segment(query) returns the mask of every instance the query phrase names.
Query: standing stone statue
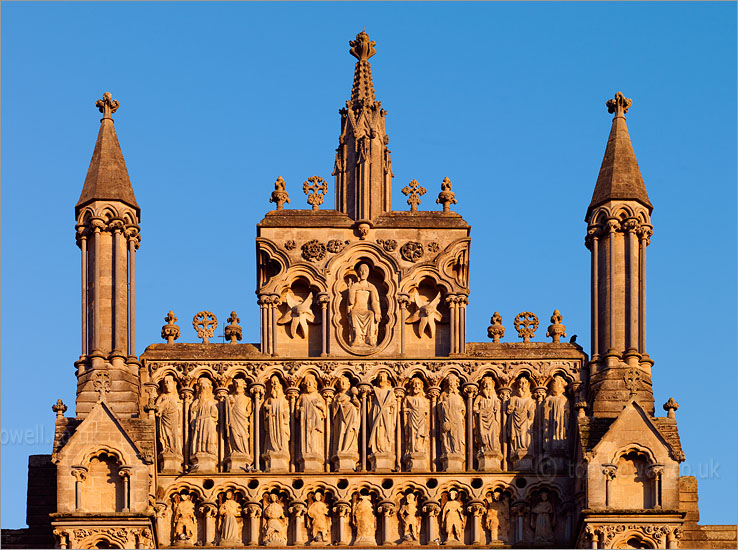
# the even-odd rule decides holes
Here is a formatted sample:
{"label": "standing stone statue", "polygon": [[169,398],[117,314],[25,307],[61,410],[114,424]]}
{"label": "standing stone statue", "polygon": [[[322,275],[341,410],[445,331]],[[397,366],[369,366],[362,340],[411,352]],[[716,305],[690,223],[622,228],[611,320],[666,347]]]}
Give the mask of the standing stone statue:
{"label": "standing stone statue", "polygon": [[196,532],[195,527],[196,527],[195,508],[194,503],[190,498],[189,494],[185,493],[181,495],[181,499],[174,508],[173,518],[174,526],[174,540],[183,543],[187,542],[195,536]]}
{"label": "standing stone statue", "polygon": [[381,371],[378,376],[378,386],[374,388],[370,414],[372,421],[372,426],[369,438],[368,446],[371,453],[370,457],[374,470],[391,470],[394,465],[394,457],[393,448],[397,416],[396,400],[393,388],[389,382],[388,373]]}
{"label": "standing stone statue", "polygon": [[531,510],[531,526],[534,530],[534,543],[539,544],[553,544],[554,538],[552,524],[553,508],[552,504],[548,500],[548,493],[542,492],[540,496],[541,500]]}
{"label": "standing stone statue", "polygon": [[307,513],[310,520],[310,524],[312,543],[322,543],[327,545],[331,543],[329,510],[327,505],[323,500],[323,496],[320,492],[316,492],[314,496],[314,500],[308,508]]}
{"label": "standing stone statue", "polygon": [[324,399],[318,392],[318,386],[316,378],[311,374],[306,374],[303,384],[304,392],[299,398],[296,407],[296,416],[298,420],[300,429],[299,448],[299,463],[304,471],[322,471],[324,462],[324,437],[327,409]]}
{"label": "standing stone statue", "polygon": [[562,454],[566,452],[567,429],[569,418],[569,404],[566,395],[564,395],[565,387],[565,381],[559,376],[554,376],[551,384],[549,396],[545,398],[543,409],[543,444],[544,450],[549,454]]}
{"label": "standing stone statue", "polygon": [[212,383],[210,379],[203,377],[197,381],[198,393],[190,407],[191,431],[191,458],[193,467],[191,471],[215,471],[216,467],[218,443],[217,427],[218,419],[218,404],[213,395]]}
{"label": "standing stone statue", "polygon": [[226,401],[226,419],[230,448],[230,453],[228,461],[230,471],[236,471],[244,468],[251,460],[251,421],[253,413],[253,404],[251,398],[245,394],[246,381],[237,377],[233,382],[234,392]]}
{"label": "standing stone statue", "polygon": [[238,524],[237,518],[241,516],[242,510],[241,505],[235,500],[233,491],[229,490],[226,492],[225,499],[219,508],[220,524],[220,537],[219,546],[234,546],[242,544],[241,530]]}
{"label": "standing stone statue", "polygon": [[530,394],[530,384],[527,378],[520,378],[518,382],[518,394],[510,398],[507,409],[509,425],[510,449],[511,458],[515,461],[513,465],[515,469],[528,469],[532,467],[532,460],[529,454],[529,450],[532,445],[532,429],[535,413],[536,405]]}
{"label": "standing stone statue", "polygon": [[448,498],[441,512],[441,520],[446,536],[445,544],[463,544],[464,538],[465,517],[463,511],[463,504],[457,499],[458,493],[455,489],[451,489],[448,494]]}
{"label": "standing stone statue", "polygon": [[356,536],[354,545],[367,545],[372,546],[376,545],[376,520],[370,495],[359,495],[352,512],[352,517],[353,523],[356,529]]}
{"label": "standing stone statue", "polygon": [[488,530],[490,534],[490,542],[499,541],[508,542],[509,518],[508,504],[505,495],[499,492],[495,492],[490,495],[490,498],[487,503],[487,508],[485,520],[485,526]]}
{"label": "standing stone statue", "polygon": [[465,438],[465,420],[466,410],[464,400],[459,392],[459,378],[453,373],[448,375],[448,390],[441,395],[438,406],[442,448],[443,452],[441,461],[445,471],[462,471],[464,464]]}
{"label": "standing stone statue", "polygon": [[416,377],[411,380],[409,392],[404,401],[404,416],[403,421],[406,445],[405,463],[409,471],[428,470],[428,464],[429,413],[429,401],[424,395],[424,387],[421,379]]}
{"label": "standing stone statue", "polygon": [[288,522],[285,514],[283,505],[279,502],[277,495],[269,494],[269,503],[265,508],[263,513],[264,523],[264,528],[263,541],[266,546],[287,546],[287,530]]}
{"label": "standing stone statue", "polygon": [[489,377],[483,377],[481,384],[480,394],[476,397],[473,407],[478,444],[477,454],[479,461],[479,469],[483,471],[495,470],[500,468],[502,455],[500,445],[501,403],[495,392],[495,381]]}
{"label": "standing stone statue", "polygon": [[181,402],[177,394],[176,381],[172,375],[165,375],[163,382],[163,391],[158,397],[155,404],[159,430],[158,434],[161,447],[162,472],[178,471],[182,460],[182,446],[180,438],[180,410]]}
{"label": "standing stone statue", "polygon": [[347,310],[351,331],[351,345],[358,347],[373,347],[377,345],[378,327],[381,320],[381,310],[378,290],[368,279],[370,269],[367,264],[363,263],[358,266],[358,274],[359,280],[355,283],[350,283],[348,290],[348,305]]}
{"label": "standing stone statue", "polygon": [[266,471],[287,471],[289,464],[290,411],[289,403],[285,397],[280,379],[273,375],[270,379],[269,397],[263,405],[263,412],[265,439],[263,457],[265,461]]}
{"label": "standing stone statue", "polygon": [[416,495],[412,492],[408,492],[405,498],[405,502],[400,508],[398,514],[404,525],[404,530],[403,541],[419,542],[420,525],[420,518],[418,514],[418,504]]}
{"label": "standing stone statue", "polygon": [[351,388],[351,381],[345,376],[341,376],[337,381],[338,390],[332,402],[332,435],[333,439],[332,460],[339,471],[353,471],[359,458],[358,449],[358,435],[360,427],[360,403],[357,397],[357,388]]}

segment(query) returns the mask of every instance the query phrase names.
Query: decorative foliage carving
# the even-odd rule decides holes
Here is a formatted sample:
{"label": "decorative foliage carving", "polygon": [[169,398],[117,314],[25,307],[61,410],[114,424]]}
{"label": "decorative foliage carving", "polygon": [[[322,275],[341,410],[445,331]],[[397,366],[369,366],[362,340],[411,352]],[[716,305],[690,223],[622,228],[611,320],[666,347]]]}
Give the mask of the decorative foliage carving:
{"label": "decorative foliage carving", "polygon": [[409,241],[402,246],[400,250],[401,256],[406,260],[413,263],[419,261],[423,257],[424,253],[423,247],[422,243],[415,241]]}
{"label": "decorative foliage carving", "polygon": [[420,186],[417,180],[413,179],[410,183],[401,190],[404,195],[408,196],[407,203],[411,207],[409,211],[413,212],[417,211],[417,208],[421,201],[420,196],[424,195],[427,191],[424,187]]}
{"label": "decorative foliage carving", "polygon": [[326,253],[326,246],[318,241],[314,239],[307,242],[302,245],[302,257],[307,260],[316,262],[321,260],[325,257]]}
{"label": "decorative foliage carving", "polygon": [[63,402],[62,399],[58,399],[56,403],[52,407],[52,411],[56,413],[57,417],[59,418],[63,417],[64,414],[68,408]]}
{"label": "decorative foliage carving", "polygon": [[228,341],[235,344],[237,340],[238,341],[242,340],[242,328],[237,324],[240,323],[240,319],[237,315],[236,311],[232,311],[230,316],[227,320],[229,324],[225,328],[225,336]]}
{"label": "decorative foliage carving", "polygon": [[558,309],[555,309],[551,318],[551,324],[548,328],[547,332],[547,336],[552,338],[553,343],[560,343],[560,339],[562,336],[566,338],[565,327],[562,323],[563,318]]}
{"label": "decorative foliage carving", "polygon": [[218,324],[217,317],[212,312],[202,311],[196,314],[193,318],[192,324],[199,338],[202,338],[202,344],[209,344],[209,339],[213,337],[215,328],[217,328]]}
{"label": "decorative foliage carving", "polygon": [[174,316],[173,311],[170,310],[164,320],[168,323],[162,327],[161,333],[161,337],[166,340],[168,344],[172,344],[177,339],[180,337],[180,328],[175,324],[177,321],[177,317]]}
{"label": "decorative foliage carving", "polygon": [[434,254],[438,252],[440,250],[440,246],[438,242],[433,241],[433,242],[428,243],[427,248],[429,252]]}
{"label": "decorative foliage carving", "polygon": [[627,113],[629,109],[632,104],[632,100],[624,96],[621,92],[616,92],[614,99],[607,100],[606,105],[608,109],[608,113],[612,114],[614,113],[616,117],[618,116],[622,116]]}
{"label": "decorative foliage carving", "polygon": [[312,207],[313,210],[318,210],[320,205],[324,203],[324,196],[328,189],[327,182],[318,176],[313,176],[303,183],[303,192],[308,196],[307,201]]}
{"label": "decorative foliage carving", "polygon": [[110,115],[116,112],[119,106],[119,101],[112,99],[112,96],[110,92],[104,92],[102,99],[96,101],[96,105],[100,113],[103,113],[103,118],[110,118]]}
{"label": "decorative foliage carving", "polygon": [[626,387],[629,391],[631,396],[635,394],[640,384],[641,380],[641,376],[639,370],[635,367],[630,367],[624,375],[624,379]]}
{"label": "decorative foliage carving", "polygon": [[99,393],[99,399],[104,399],[105,395],[110,392],[111,386],[110,377],[108,372],[101,371],[97,371],[94,375],[93,380],[93,386],[95,390]]}
{"label": "decorative foliage carving", "polygon": [[284,244],[284,248],[289,251],[294,250],[297,246],[295,241],[291,239],[287,240]]}
{"label": "decorative foliage carving", "polygon": [[505,332],[505,328],[502,324],[502,319],[501,315],[496,311],[490,319],[491,324],[488,328],[488,337],[493,339],[493,343],[499,343],[501,337],[504,337]]}
{"label": "decorative foliage carving", "polygon": [[329,240],[326,246],[328,252],[333,253],[337,253],[343,250],[350,242],[346,240],[341,240],[333,239]]}
{"label": "decorative foliage carving", "polygon": [[667,415],[670,419],[675,417],[675,411],[679,409],[679,405],[671,396],[667,402],[663,404],[663,409],[667,411]]}
{"label": "decorative foliage carving", "polygon": [[286,184],[283,178],[280,175],[277,179],[274,185],[275,189],[271,195],[270,202],[276,203],[277,207],[277,210],[282,210],[284,202],[290,203],[289,195],[286,189]]}
{"label": "decorative foliage carving", "polygon": [[377,239],[377,243],[387,252],[392,252],[396,249],[397,245],[397,241],[394,239],[387,239],[385,240],[381,239]]}
{"label": "decorative foliage carving", "polygon": [[530,342],[530,339],[534,336],[539,324],[537,316],[531,312],[520,312],[515,318],[514,325],[519,337],[526,343]]}
{"label": "decorative foliage carving", "polygon": [[436,204],[443,204],[443,212],[450,212],[450,204],[457,204],[457,200],[455,198],[455,193],[451,190],[452,186],[450,179],[447,176],[443,181],[441,185],[442,190],[441,190],[436,201]]}
{"label": "decorative foliage carving", "polygon": [[349,52],[354,57],[361,62],[366,61],[376,53],[374,46],[376,46],[376,41],[370,41],[368,35],[364,30],[363,32],[358,33],[355,40],[349,41],[351,48]]}

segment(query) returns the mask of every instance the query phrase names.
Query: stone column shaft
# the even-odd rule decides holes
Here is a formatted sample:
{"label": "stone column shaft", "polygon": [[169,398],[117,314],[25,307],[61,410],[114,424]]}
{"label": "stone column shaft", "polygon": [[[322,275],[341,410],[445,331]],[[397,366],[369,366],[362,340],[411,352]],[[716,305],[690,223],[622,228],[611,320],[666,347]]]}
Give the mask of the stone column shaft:
{"label": "stone column shaft", "polygon": [[599,345],[599,238],[595,232],[592,241],[592,269],[591,296],[591,312],[592,318],[591,322],[592,330],[592,358],[598,357],[600,352]]}
{"label": "stone column shaft", "polygon": [[640,243],[640,311],[639,318],[640,324],[639,328],[640,346],[639,352],[643,355],[647,355],[646,346],[646,277],[647,273],[646,268],[646,259],[647,237],[645,234],[641,236]]}
{"label": "stone column shaft", "polygon": [[91,328],[92,332],[92,344],[93,352],[101,353],[101,346],[99,325],[101,321],[101,294],[100,289],[101,267],[101,247],[100,243],[101,237],[100,227],[94,226],[94,261],[93,265],[94,269],[93,303]]}
{"label": "stone column shaft", "polygon": [[615,336],[616,331],[617,319],[615,308],[615,303],[616,261],[615,247],[616,233],[616,229],[614,225],[610,226],[609,240],[609,278],[608,291],[609,311],[608,352],[617,352]]}
{"label": "stone column shaft", "polygon": [[88,330],[87,326],[88,302],[87,291],[88,293],[87,252],[87,237],[83,234],[80,238],[81,257],[82,293],[82,355],[86,357],[88,350]]}
{"label": "stone column shaft", "polygon": [[130,278],[129,301],[129,335],[128,355],[136,355],[135,346],[135,242],[132,238],[129,242],[129,262]]}

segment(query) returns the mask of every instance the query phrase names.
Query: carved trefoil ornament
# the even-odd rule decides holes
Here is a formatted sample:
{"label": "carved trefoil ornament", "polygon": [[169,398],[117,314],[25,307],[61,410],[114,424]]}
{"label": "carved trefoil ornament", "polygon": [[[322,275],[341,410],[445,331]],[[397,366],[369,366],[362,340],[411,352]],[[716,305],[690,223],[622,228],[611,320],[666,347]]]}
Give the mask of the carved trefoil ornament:
{"label": "carved trefoil ornament", "polygon": [[414,178],[413,180],[401,190],[404,195],[408,196],[407,203],[410,207],[410,212],[416,212],[418,206],[421,202],[420,197],[425,194],[427,190],[418,183]]}
{"label": "carved trefoil ornament", "polygon": [[211,312],[205,311],[200,311],[193,318],[192,325],[196,332],[198,337],[202,339],[202,344],[208,344],[210,338],[214,337],[214,331],[218,325],[217,317]]}
{"label": "carved trefoil ornament", "polygon": [[530,342],[530,339],[534,336],[539,324],[537,316],[531,312],[521,312],[515,317],[514,324],[519,337],[526,343]]}
{"label": "carved trefoil ornament", "polygon": [[311,176],[303,183],[303,191],[307,196],[307,202],[311,205],[313,210],[318,210],[320,205],[324,203],[324,196],[328,189],[327,182],[318,176]]}

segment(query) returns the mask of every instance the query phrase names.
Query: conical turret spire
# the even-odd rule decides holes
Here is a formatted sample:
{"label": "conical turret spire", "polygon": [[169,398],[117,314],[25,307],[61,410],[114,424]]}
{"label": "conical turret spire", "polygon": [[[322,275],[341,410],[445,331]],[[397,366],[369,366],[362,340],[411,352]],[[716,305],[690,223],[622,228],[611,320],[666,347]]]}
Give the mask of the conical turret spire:
{"label": "conical turret spire", "polygon": [[626,124],[625,115],[632,104],[632,100],[624,97],[621,92],[617,92],[614,98],[606,102],[608,112],[614,114],[611,131],[591,202],[588,208],[587,215],[588,219],[592,210],[610,200],[636,200],[652,211],[653,207],[649,200],[640,170],[633,149]]}
{"label": "conical turret spire", "polygon": [[134,208],[136,212],[140,213],[130,181],[126,166],[117,137],[113,120],[111,115],[118,109],[119,102],[113,99],[110,93],[106,92],[96,105],[103,116],[98,136],[81,195],[76,206],[77,215],[83,206],[97,200],[107,200],[120,201]]}

